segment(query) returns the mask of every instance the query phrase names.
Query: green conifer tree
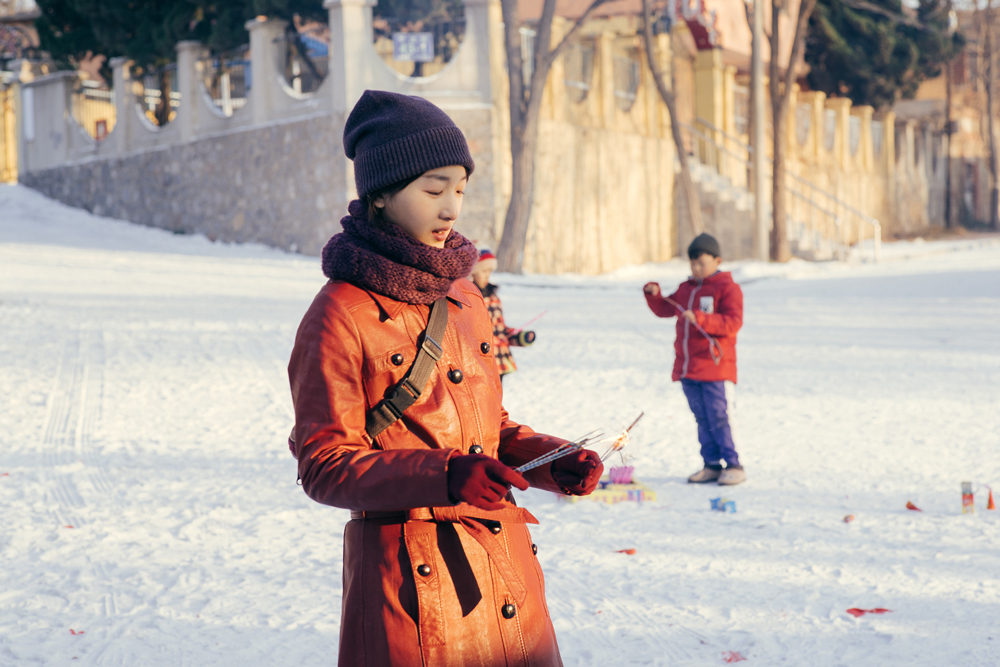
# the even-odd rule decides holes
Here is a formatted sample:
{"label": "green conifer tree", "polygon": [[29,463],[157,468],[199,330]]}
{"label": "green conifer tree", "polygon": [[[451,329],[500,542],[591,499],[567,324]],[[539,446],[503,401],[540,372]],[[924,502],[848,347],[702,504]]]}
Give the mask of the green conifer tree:
{"label": "green conifer tree", "polygon": [[940,75],[942,66],[953,58],[965,44],[962,35],[948,31],[948,6],[945,0],[920,0],[915,15],[905,13],[901,0],[819,0],[811,19],[805,59],[811,68],[807,80],[811,88],[839,97],[848,97],[856,104],[883,108],[891,106],[897,99],[912,98],[922,81]]}

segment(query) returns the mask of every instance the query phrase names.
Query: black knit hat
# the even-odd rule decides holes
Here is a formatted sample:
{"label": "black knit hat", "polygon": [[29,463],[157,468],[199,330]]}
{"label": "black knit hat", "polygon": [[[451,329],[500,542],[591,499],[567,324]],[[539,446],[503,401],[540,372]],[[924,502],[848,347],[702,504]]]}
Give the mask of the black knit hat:
{"label": "black knit hat", "polygon": [[356,186],[360,199],[379,189],[421,174],[429,170],[452,165],[463,165],[470,175],[475,168],[464,134],[441,109],[423,98],[382,91],[369,90],[364,92],[346,121],[343,140],[346,156],[354,161]]}
{"label": "black knit hat", "polygon": [[695,238],[689,246],[688,251],[688,255],[691,260],[696,259],[702,254],[708,254],[716,258],[721,256],[721,250],[718,241],[712,236],[706,233],[702,233]]}

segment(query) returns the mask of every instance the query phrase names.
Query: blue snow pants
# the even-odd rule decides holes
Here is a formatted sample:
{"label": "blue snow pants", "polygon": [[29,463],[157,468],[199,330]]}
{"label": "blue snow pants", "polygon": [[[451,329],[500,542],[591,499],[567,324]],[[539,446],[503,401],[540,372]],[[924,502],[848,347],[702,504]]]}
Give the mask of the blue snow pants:
{"label": "blue snow pants", "polygon": [[690,407],[696,419],[701,452],[705,465],[717,465],[724,460],[729,467],[739,465],[739,461],[733,440],[729,421],[724,380],[711,382],[682,379],[681,384]]}

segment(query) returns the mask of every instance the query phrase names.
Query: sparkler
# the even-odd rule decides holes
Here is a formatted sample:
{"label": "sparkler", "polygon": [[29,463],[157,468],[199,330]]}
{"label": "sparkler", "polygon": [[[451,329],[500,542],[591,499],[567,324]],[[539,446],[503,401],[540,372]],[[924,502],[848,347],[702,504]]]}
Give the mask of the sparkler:
{"label": "sparkler", "polygon": [[609,458],[613,453],[621,451],[630,441],[630,432],[642,418],[645,415],[643,411],[630,426],[622,432],[608,448],[601,457],[602,462]]}
{"label": "sparkler", "polygon": [[575,442],[569,442],[562,445],[548,453],[530,461],[514,469],[517,473],[522,473],[581,450],[589,443],[602,437],[603,433],[599,431],[594,431]]}
{"label": "sparkler", "polygon": [[[715,365],[718,366],[721,361],[723,354],[721,347],[715,338],[708,334],[702,326],[695,321],[693,323],[696,328],[709,342],[709,350]],[[688,310],[668,297],[664,297],[665,301],[672,305],[682,313]]]}

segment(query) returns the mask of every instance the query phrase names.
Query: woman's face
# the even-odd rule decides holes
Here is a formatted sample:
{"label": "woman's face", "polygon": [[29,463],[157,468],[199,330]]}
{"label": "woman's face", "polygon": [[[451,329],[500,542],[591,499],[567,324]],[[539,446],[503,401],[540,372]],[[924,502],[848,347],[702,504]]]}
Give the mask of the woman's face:
{"label": "woman's face", "polygon": [[467,179],[466,169],[462,166],[450,166],[429,170],[395,195],[388,198],[378,197],[373,204],[382,210],[385,217],[415,239],[432,247],[443,248],[460,213]]}

